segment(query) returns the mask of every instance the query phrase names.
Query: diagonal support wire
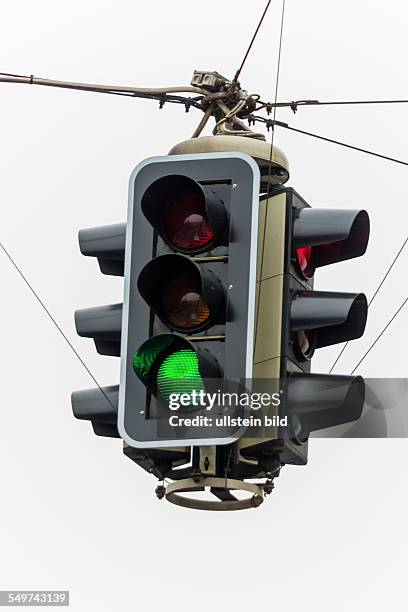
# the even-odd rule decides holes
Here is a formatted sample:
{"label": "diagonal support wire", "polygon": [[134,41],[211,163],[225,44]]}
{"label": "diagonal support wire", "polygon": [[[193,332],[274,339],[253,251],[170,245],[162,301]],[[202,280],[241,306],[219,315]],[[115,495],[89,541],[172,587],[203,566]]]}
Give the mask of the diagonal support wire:
{"label": "diagonal support wire", "polygon": [[[408,241],[408,236],[404,241],[402,245],[387,270],[376,289],[368,304],[368,308],[371,306],[380,290],[385,281],[406,245]],[[350,341],[347,341],[341,350],[331,367],[328,373],[331,373],[341,357],[348,345]]]}
{"label": "diagonal support wire", "polygon": [[408,166],[408,162],[379,153],[375,151],[369,150],[340,141],[322,136],[318,134],[292,127],[286,123],[258,116],[250,115],[247,120],[251,124],[257,122],[264,123],[269,131],[270,128],[274,129],[275,126],[279,127],[324,141],[353,150],[367,154],[389,161],[406,166]]}
{"label": "diagonal support wire", "polygon": [[0,243],[0,247],[25,284],[29,289],[46,314],[74,354],[100,391],[113,410],[116,412],[116,407],[114,406],[105,392],[83,359],[77,351],[65,333],[48,308],[39,296],[11,255],[1,241]]}
{"label": "diagonal support wire", "polygon": [[354,374],[355,370],[359,367],[366,357],[377,343],[397,316],[407,303],[408,301],[408,296],[393,315],[386,325],[379,334],[374,341],[370,346],[356,365],[351,372],[351,374]]}
{"label": "diagonal support wire", "polygon": [[271,0],[268,1],[261,17],[256,28],[249,45],[240,66],[236,72],[234,76],[233,83],[236,83],[245,64],[249,54],[251,50],[260,28],[267,12],[271,3]]}

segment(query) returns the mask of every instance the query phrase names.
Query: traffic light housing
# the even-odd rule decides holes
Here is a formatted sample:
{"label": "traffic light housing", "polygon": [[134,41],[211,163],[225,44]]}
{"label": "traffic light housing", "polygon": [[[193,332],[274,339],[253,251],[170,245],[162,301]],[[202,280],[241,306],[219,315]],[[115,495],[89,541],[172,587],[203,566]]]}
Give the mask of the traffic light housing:
{"label": "traffic light housing", "polygon": [[147,160],[136,168],[131,178],[126,242],[125,283],[121,352],[121,377],[119,398],[118,427],[122,438],[132,447],[141,448],[177,447],[182,443],[189,446],[233,443],[244,431],[238,426],[204,428],[200,426],[170,425],[169,394],[193,391],[209,391],[231,386],[231,381],[245,381],[252,378],[255,277],[260,175],[257,165],[249,156],[238,153],[214,153],[208,154],[164,157]]}
{"label": "traffic light housing", "polygon": [[272,455],[281,463],[307,463],[307,441],[312,432],[357,420],[361,415],[364,403],[364,380],[358,376],[343,376],[311,373],[311,360],[315,351],[321,348],[361,337],[364,332],[367,316],[367,299],[362,293],[344,293],[313,290],[315,272],[317,268],[363,255],[367,247],[369,235],[369,218],[365,210],[312,209],[293,188],[277,187],[271,191],[269,197],[261,197],[257,276],[257,313],[253,379],[279,381],[282,401],[276,413],[287,420],[287,427],[269,428],[269,436],[256,435],[251,439],[244,439],[239,443],[241,458],[261,462]]}

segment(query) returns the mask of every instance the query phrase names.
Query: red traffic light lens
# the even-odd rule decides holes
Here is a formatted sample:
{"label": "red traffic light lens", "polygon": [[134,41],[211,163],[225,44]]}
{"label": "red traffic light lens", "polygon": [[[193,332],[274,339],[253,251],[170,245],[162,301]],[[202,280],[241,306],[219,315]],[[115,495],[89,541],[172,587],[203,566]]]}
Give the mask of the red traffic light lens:
{"label": "red traffic light lens", "polygon": [[214,230],[209,221],[206,211],[204,200],[201,193],[194,191],[188,191],[178,195],[176,200],[169,205],[166,211],[164,221],[164,229],[168,239],[175,247],[185,250],[190,251],[198,250],[207,245],[214,239],[215,235]]}
{"label": "red traffic light lens", "polygon": [[311,278],[314,274],[313,255],[313,249],[311,246],[307,246],[296,249],[296,256],[299,267],[303,276],[307,278]]}
{"label": "red traffic light lens", "polygon": [[180,329],[190,329],[199,328],[207,322],[210,316],[210,309],[204,298],[198,277],[190,272],[186,272],[178,275],[165,283],[162,291],[161,304],[161,308],[165,319],[174,327]]}

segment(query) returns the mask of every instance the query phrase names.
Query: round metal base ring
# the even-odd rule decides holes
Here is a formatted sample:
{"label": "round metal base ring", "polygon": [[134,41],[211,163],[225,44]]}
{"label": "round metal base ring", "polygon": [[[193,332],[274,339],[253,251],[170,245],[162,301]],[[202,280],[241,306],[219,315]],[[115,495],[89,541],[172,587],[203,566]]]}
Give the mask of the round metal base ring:
{"label": "round metal base ring", "polygon": [[[259,507],[264,502],[264,493],[262,488],[258,485],[240,480],[210,477],[203,477],[196,481],[191,478],[184,479],[171,483],[166,487],[165,496],[168,501],[176,505],[192,509],[215,511],[229,511],[246,509]],[[238,491],[239,490],[248,492],[254,495],[245,499],[230,499],[217,501],[213,501],[187,497],[179,494],[183,493],[203,491],[208,487],[228,492],[232,490]]]}

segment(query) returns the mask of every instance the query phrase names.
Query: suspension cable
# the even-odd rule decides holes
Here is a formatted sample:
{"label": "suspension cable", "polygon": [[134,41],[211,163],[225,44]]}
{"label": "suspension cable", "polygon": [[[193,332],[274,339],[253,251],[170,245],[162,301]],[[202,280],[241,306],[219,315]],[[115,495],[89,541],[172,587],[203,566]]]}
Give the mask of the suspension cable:
{"label": "suspension cable", "polygon": [[104,390],[92,372],[66,335],[59,324],[26,277],[11,255],[1,241],[0,244],[0,248],[11,263],[16,271],[37,301],[69,347],[98,388],[112,409],[116,412],[116,408],[113,404]]}
{"label": "suspension cable", "polygon": [[[260,268],[262,277],[262,270],[264,257],[266,233],[268,209],[268,202],[270,191],[270,175],[272,166],[272,162],[274,139],[274,129],[272,129],[272,133],[268,169],[268,179],[266,203],[265,219],[264,224],[261,257]],[[282,0],[282,6],[278,54],[275,87],[275,101],[277,100],[279,84],[281,57],[283,34],[285,7],[285,0]],[[257,304],[255,324],[254,345],[254,355],[255,353],[258,327],[259,311],[259,307],[261,299],[262,283],[260,283],[259,294]],[[274,108],[274,114],[273,125],[275,125],[276,109],[276,105]]]}
{"label": "suspension cable", "polygon": [[247,122],[251,123],[260,122],[266,124],[268,130],[269,128],[276,126],[280,127],[324,141],[344,147],[353,150],[364,153],[402,165],[408,166],[408,162],[399,159],[384,155],[374,151],[362,148],[340,141],[336,140],[290,126],[286,123],[258,116],[250,115]]}
{"label": "suspension cable", "polygon": [[375,345],[383,335],[388,328],[399,313],[404,307],[408,301],[408,296],[393,315],[386,325],[378,335],[374,341],[366,351],[363,356],[351,372],[353,374],[357,368],[358,368]]}
{"label": "suspension cable", "polygon": [[[368,308],[371,306],[376,297],[389,274],[399,257],[408,241],[408,236],[404,241],[398,252],[378,285],[375,291],[368,304]],[[331,373],[341,357],[349,343],[349,341],[347,341],[342,348],[334,362],[330,368],[329,373]]]}
{"label": "suspension cable", "polygon": [[248,47],[245,54],[240,66],[236,72],[232,83],[236,83],[244,66],[252,47],[260,28],[271,3],[271,0],[268,0],[267,4],[262,14]]}

